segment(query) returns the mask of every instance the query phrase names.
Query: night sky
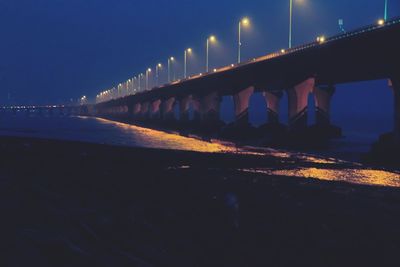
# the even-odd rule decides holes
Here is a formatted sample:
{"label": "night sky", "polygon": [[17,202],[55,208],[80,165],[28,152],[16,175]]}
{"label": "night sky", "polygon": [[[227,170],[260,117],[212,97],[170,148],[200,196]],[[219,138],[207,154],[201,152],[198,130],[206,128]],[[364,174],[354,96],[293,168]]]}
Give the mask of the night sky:
{"label": "night sky", "polygon": [[[219,41],[218,46],[211,48],[210,63],[212,67],[234,63],[236,59],[237,25],[239,19],[244,16],[250,17],[253,27],[243,33],[243,59],[248,59],[288,47],[288,18],[289,0],[248,1],[230,0],[205,0],[201,1],[179,0],[140,1],[126,0],[0,0],[0,104],[66,103],[83,95],[95,96],[98,92],[128,79],[161,61],[165,66],[167,57],[172,56],[178,59],[177,76],[182,72],[183,50],[189,46],[196,52],[190,62],[189,73],[204,71],[205,40],[209,34],[215,34]],[[323,34],[329,36],[339,33],[338,19],[343,19],[347,30],[373,23],[383,16],[385,0],[298,0],[294,12],[294,44],[297,45],[314,40],[317,36]],[[339,114],[363,114],[363,112],[391,115],[391,91],[386,88],[384,80],[352,85],[339,86],[334,101],[333,109]],[[399,16],[400,0],[389,0],[389,17]],[[257,97],[251,101],[260,101]]]}

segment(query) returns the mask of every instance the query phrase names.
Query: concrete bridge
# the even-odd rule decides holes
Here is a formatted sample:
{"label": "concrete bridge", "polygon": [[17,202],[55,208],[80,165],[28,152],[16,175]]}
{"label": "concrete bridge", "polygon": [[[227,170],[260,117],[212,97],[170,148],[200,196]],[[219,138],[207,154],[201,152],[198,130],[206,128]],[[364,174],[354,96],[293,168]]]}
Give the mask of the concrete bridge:
{"label": "concrete bridge", "polygon": [[[267,55],[239,65],[233,65],[187,79],[181,80],[129,96],[101,103],[95,104],[96,116],[102,116],[113,117],[124,116],[137,121],[157,118],[161,121],[175,121],[180,123],[189,122],[189,110],[191,106],[194,113],[194,121],[200,125],[218,125],[220,106],[222,96],[233,96],[235,117],[234,127],[244,128],[248,124],[248,117],[249,99],[254,92],[262,92],[264,96],[268,115],[268,124],[273,125],[279,125],[279,104],[282,96],[285,91],[288,97],[289,113],[289,122],[288,129],[295,133],[303,131],[307,128],[308,96],[312,93],[315,99],[317,126],[328,130],[335,129],[330,122],[330,103],[337,84],[383,79],[388,79],[390,86],[393,90],[395,101],[395,127],[396,139],[400,140],[400,19],[397,18],[380,25],[373,25],[340,35],[329,38],[320,38],[316,41],[305,45]],[[174,105],[179,105],[179,119],[174,116]]]}

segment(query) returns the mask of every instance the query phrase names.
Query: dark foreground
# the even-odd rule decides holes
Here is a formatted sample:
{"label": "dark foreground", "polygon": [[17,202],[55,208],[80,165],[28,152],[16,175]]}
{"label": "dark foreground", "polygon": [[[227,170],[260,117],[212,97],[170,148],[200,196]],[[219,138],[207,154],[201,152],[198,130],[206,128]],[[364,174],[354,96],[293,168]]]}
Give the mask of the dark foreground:
{"label": "dark foreground", "polygon": [[67,142],[11,138],[0,138],[0,230],[0,266],[241,266],[400,266],[400,190],[395,188],[373,187],[290,177],[282,177],[243,173],[237,169],[268,166],[281,167],[292,163],[273,158],[244,155],[222,155],[134,148],[126,148]]}

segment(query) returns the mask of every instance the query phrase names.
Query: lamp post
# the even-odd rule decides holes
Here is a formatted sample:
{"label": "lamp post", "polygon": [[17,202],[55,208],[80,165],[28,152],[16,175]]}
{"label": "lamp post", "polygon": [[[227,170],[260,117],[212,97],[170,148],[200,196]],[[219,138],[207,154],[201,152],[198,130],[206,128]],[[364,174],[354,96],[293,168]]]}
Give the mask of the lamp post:
{"label": "lamp post", "polygon": [[241,45],[242,47],[241,38],[241,32],[242,26],[247,26],[251,23],[250,22],[248,18],[244,18],[239,21],[238,30],[238,63],[241,63]]}
{"label": "lamp post", "polygon": [[140,92],[142,88],[141,87],[142,83],[141,85],[141,80],[143,76],[143,73],[142,73],[138,75],[138,88],[139,92]]}
{"label": "lamp post", "polygon": [[122,84],[120,83],[117,87],[117,96],[118,98],[121,97],[121,90]]}
{"label": "lamp post", "polygon": [[175,57],[170,57],[168,60],[168,82],[171,82],[171,66],[175,59],[173,58]]}
{"label": "lamp post", "polygon": [[388,15],[388,0],[385,0],[384,15],[384,20],[387,21]]}
{"label": "lamp post", "polygon": [[127,97],[130,93],[130,89],[131,79],[127,79],[129,80],[126,82],[126,95]]}
{"label": "lamp post", "polygon": [[289,15],[289,48],[292,48],[293,43],[292,38],[293,40],[293,27],[294,17],[293,19],[294,7],[295,3],[304,4],[304,0],[290,0]]}
{"label": "lamp post", "polygon": [[[133,93],[136,93],[136,91],[137,87],[136,89],[137,83],[137,77],[136,76],[132,79],[132,83]],[[136,80],[136,84],[135,82]]]}
{"label": "lamp post", "polygon": [[146,71],[146,90],[149,90],[149,76],[152,70],[150,69],[152,68],[148,68]]}
{"label": "lamp post", "polygon": [[184,53],[184,78],[187,78],[187,60],[188,54],[191,54],[192,53],[192,49],[190,48],[189,48],[185,50]]}
{"label": "lamp post", "polygon": [[158,64],[157,64],[155,69],[156,71],[156,86],[159,86],[159,72],[162,67],[162,64],[160,63]]}
{"label": "lamp post", "polygon": [[209,70],[209,47],[210,43],[215,43],[216,41],[216,37],[213,35],[207,38],[206,49],[206,72],[210,71]]}
{"label": "lamp post", "polygon": [[289,17],[289,48],[292,48],[292,35],[293,19],[293,0],[290,0],[289,15],[290,19]]}

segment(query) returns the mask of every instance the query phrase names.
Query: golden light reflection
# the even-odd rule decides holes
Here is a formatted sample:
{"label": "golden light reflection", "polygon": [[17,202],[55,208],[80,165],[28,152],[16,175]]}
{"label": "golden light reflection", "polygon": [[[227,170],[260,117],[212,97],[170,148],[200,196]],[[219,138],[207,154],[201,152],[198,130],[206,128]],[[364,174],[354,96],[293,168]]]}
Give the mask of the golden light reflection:
{"label": "golden light reflection", "polygon": [[186,137],[175,134],[171,134],[151,129],[108,120],[100,118],[96,118],[100,123],[105,124],[112,125],[116,126],[125,131],[131,132],[134,137],[137,141],[136,143],[142,146],[154,148],[171,149],[177,150],[194,151],[200,152],[221,153],[234,153],[238,150],[234,147],[228,146],[218,143],[213,143],[191,138]]}
{"label": "golden light reflection", "polygon": [[296,158],[303,160],[307,162],[319,164],[335,164],[344,161],[336,160],[338,159],[327,158],[317,157],[309,155],[297,155]]}
{"label": "golden light reflection", "polygon": [[[102,124],[116,127],[123,132],[122,136],[116,135],[112,138],[121,139],[125,145],[128,139],[132,138],[132,144],[138,145],[143,147],[167,149],[214,153],[230,153],[280,158],[285,165],[284,169],[268,168],[259,168],[237,169],[243,172],[279,176],[283,176],[309,178],[331,181],[342,181],[356,184],[382,186],[400,187],[400,173],[367,168],[363,168],[361,164],[343,161],[331,158],[321,157],[306,154],[273,149],[247,146],[248,147],[237,147],[232,143],[221,141],[213,138],[210,142],[204,141],[195,136],[191,137],[187,137],[132,125],[99,118],[94,119]],[[182,166],[182,168],[190,168],[190,166]],[[81,117],[80,118],[87,119],[87,117]]]}
{"label": "golden light reflection", "polygon": [[385,186],[396,187],[400,187],[400,174],[398,173],[381,170],[367,169],[353,169],[349,168],[341,169],[313,168],[297,168],[295,169],[283,169],[279,170],[269,169],[241,169],[241,171],[246,172],[270,175],[274,175],[296,177],[309,178],[332,181],[342,181],[356,184]]}

